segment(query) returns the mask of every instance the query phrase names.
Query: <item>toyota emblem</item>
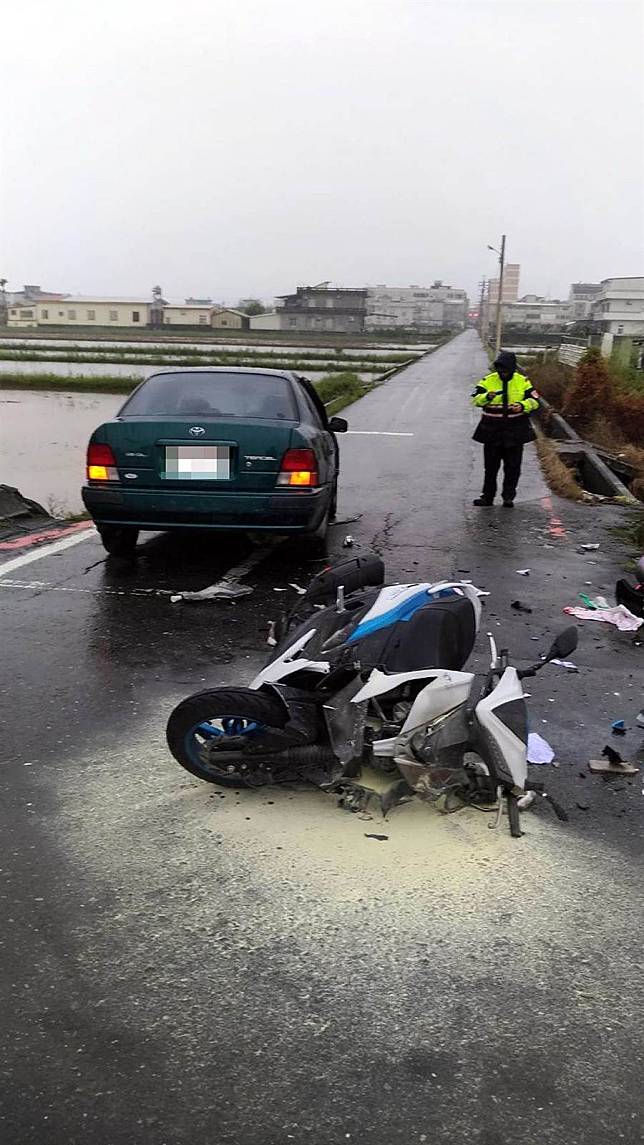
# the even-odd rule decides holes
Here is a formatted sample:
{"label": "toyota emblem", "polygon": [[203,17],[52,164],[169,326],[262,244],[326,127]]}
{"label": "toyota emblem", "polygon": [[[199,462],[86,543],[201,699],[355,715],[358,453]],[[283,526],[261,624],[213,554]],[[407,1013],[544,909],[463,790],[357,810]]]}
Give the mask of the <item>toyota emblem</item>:
{"label": "toyota emblem", "polygon": [[190,436],[191,435],[194,437],[200,437],[204,435],[206,431],[204,427],[200,426],[194,426],[189,429]]}

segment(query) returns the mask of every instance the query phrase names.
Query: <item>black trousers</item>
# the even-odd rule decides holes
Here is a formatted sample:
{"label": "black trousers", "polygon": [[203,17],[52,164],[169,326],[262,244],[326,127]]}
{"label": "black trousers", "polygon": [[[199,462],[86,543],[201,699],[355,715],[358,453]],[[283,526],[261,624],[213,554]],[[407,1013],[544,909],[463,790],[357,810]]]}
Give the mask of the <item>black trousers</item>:
{"label": "black trousers", "polygon": [[497,477],[502,462],[503,464],[503,475],[502,496],[503,500],[514,500],[521,470],[523,450],[523,445],[505,445],[501,443],[485,443],[484,448],[484,474],[483,497],[491,502],[497,494]]}

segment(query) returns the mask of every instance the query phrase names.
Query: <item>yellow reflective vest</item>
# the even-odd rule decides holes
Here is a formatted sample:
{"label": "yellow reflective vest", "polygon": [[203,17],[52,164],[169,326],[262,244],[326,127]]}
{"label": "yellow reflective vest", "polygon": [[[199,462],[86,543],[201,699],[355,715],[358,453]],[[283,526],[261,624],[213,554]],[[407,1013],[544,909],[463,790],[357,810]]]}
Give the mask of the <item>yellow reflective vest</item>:
{"label": "yellow reflective vest", "polygon": [[[479,382],[472,396],[472,405],[481,408],[483,414],[493,417],[520,417],[533,412],[539,408],[539,401],[531,382],[522,374],[515,372],[508,382],[504,382],[497,372],[493,372]],[[512,413],[509,407],[518,403],[523,407],[521,413]]]}

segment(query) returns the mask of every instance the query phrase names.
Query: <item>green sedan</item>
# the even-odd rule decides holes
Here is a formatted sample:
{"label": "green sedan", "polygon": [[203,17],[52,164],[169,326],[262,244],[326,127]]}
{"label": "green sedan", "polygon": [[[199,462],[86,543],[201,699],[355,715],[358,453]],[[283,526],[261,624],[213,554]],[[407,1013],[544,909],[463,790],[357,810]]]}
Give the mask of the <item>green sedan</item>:
{"label": "green sedan", "polygon": [[335,433],[347,431],[346,420],[328,415],[312,383],[290,371],[221,368],[166,370],[151,375],[131,394],[115,418],[99,426],[91,436],[87,456],[87,479],[81,495],[109,553],[126,556],[134,550],[140,530],[208,529],[262,531],[284,534],[300,534],[322,540],[337,507],[338,449]]}

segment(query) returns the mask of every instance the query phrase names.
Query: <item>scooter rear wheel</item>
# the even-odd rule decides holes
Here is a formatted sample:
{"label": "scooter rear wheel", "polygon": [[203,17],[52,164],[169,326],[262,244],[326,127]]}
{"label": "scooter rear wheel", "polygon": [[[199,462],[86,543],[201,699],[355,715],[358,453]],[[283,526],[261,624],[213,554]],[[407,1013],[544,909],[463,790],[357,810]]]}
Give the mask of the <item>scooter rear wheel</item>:
{"label": "scooter rear wheel", "polygon": [[[169,719],[166,731],[167,742],[173,757],[189,772],[204,781],[230,787],[257,786],[261,779],[249,763],[248,755],[237,746],[245,737],[252,738],[252,748],[260,748],[262,739],[268,736],[271,730],[285,727],[288,716],[282,701],[275,695],[250,689],[228,689],[224,688],[195,694],[182,701],[173,711]],[[224,738],[231,738],[231,749],[226,751],[227,759],[219,764],[215,753],[207,752],[208,741],[219,740],[225,748]],[[238,756],[239,764],[231,763],[231,753]]]}

